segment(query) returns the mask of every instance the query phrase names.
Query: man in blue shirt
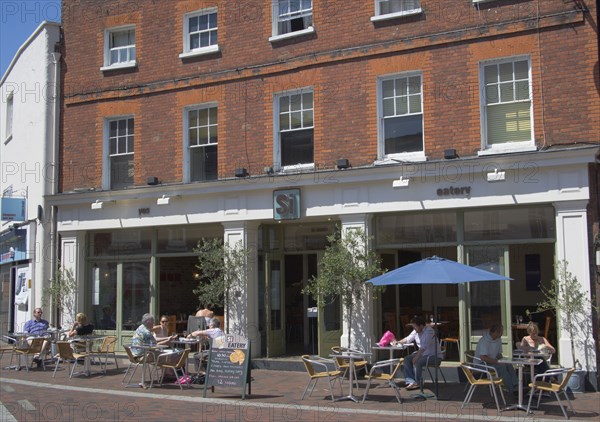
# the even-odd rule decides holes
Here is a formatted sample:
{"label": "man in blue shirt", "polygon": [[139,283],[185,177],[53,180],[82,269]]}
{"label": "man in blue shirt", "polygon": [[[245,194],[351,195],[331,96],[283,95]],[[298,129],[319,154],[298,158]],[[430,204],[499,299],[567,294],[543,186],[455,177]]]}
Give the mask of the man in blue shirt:
{"label": "man in blue shirt", "polygon": [[34,308],[34,318],[26,322],[23,330],[28,333],[34,335],[38,336],[46,334],[49,327],[49,322],[41,317],[43,313],[41,308]]}

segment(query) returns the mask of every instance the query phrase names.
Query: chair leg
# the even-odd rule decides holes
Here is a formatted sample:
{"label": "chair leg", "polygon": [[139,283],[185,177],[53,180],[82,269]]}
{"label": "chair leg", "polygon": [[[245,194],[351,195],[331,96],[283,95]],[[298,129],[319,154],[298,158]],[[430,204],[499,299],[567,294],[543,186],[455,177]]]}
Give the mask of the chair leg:
{"label": "chair leg", "polygon": [[392,378],[388,383],[389,383],[389,386],[393,389],[399,404],[402,404],[402,400],[400,392],[400,390],[395,382],[394,382]]}
{"label": "chair leg", "polygon": [[372,381],[370,377],[369,377],[365,390],[361,404],[362,402],[363,404],[365,400],[368,395],[369,389],[370,389],[371,381]]}
{"label": "chair leg", "polygon": [[59,357],[57,358],[56,359],[55,363],[55,367],[54,369],[52,378],[54,378],[56,373],[57,369],[58,368],[61,361],[61,358]]}
{"label": "chair leg", "polygon": [[470,385],[470,386],[466,396],[461,406],[461,410],[462,409],[467,405],[468,405],[470,401],[474,390],[475,390],[476,386],[477,385],[471,384]]}
{"label": "chair leg", "polygon": [[[301,399],[302,400],[304,399],[305,395],[308,390],[309,387],[315,379],[311,378],[305,388],[302,396]],[[309,396],[310,398],[310,393]]]}
{"label": "chair leg", "polygon": [[536,387],[532,386],[529,396],[529,400],[526,412],[526,414],[529,414],[531,411],[531,406],[532,400],[535,392],[535,388]]}
{"label": "chair leg", "polygon": [[561,409],[566,419],[569,419],[569,417],[566,410],[563,405],[561,400],[560,399],[559,395],[555,390],[555,395]]}
{"label": "chair leg", "polygon": [[492,382],[492,389],[493,395],[497,408],[498,412],[500,412],[501,411],[498,399],[496,392],[495,386],[494,386]]}

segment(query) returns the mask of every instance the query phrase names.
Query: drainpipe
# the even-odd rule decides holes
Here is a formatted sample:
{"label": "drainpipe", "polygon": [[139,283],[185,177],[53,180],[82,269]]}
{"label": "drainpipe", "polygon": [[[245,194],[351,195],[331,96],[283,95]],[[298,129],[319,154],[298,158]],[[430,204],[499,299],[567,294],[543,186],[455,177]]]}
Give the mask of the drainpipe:
{"label": "drainpipe", "polygon": [[[59,157],[59,150],[58,146],[59,138],[60,114],[60,99],[59,95],[60,69],[61,52],[52,52],[51,59],[54,66],[53,114],[52,118],[51,147],[52,172],[50,193],[55,196],[58,192],[58,179],[59,173],[58,169]],[[55,275],[58,269],[58,251],[57,220],[57,208],[54,204],[50,209],[50,265],[50,280],[54,280]],[[52,317],[58,326],[59,317],[54,310]]]}

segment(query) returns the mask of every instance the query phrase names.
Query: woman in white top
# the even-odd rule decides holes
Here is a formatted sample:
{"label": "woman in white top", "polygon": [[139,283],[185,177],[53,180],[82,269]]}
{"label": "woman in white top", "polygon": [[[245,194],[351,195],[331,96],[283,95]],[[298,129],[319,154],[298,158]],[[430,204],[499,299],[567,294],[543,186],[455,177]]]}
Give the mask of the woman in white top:
{"label": "woman in white top", "polygon": [[177,335],[173,335],[169,336],[168,329],[168,318],[166,315],[162,315],[159,320],[161,324],[154,326],[151,330],[156,340],[157,344],[167,345],[173,340],[177,338]]}

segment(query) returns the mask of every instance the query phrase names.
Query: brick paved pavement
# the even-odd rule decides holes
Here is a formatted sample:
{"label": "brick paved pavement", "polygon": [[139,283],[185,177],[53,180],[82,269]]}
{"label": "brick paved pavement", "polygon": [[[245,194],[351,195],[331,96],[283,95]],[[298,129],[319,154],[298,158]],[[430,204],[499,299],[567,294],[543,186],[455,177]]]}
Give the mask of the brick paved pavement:
{"label": "brick paved pavement", "polygon": [[[346,401],[332,403],[327,396],[326,381],[320,380],[311,398],[300,399],[308,378],[305,373],[267,370],[253,370],[252,394],[241,401],[241,390],[217,389],[214,393],[207,391],[207,398],[203,398],[203,385],[194,385],[182,391],[172,383],[150,389],[126,388],[121,384],[126,363],[123,359],[118,370],[111,364],[106,375],[94,373],[91,377],[79,376],[69,379],[67,371],[60,369],[52,380],[52,366],[45,371],[35,369],[28,372],[1,369],[0,374],[0,422],[25,421],[120,421],[324,421],[386,421],[390,419],[408,421],[461,420],[538,421],[564,419],[556,401],[548,399],[540,410],[527,417],[523,411],[506,411],[498,415],[492,398],[487,390],[480,387],[469,406],[461,411],[460,406],[465,395],[464,385],[455,383],[440,384],[440,400],[415,398],[410,391],[402,390],[403,404],[398,404],[390,388],[378,388],[370,392],[368,400],[363,404]],[[600,393],[590,392],[572,396],[577,414],[571,419],[595,421],[600,418]],[[0,361],[2,368],[8,364],[10,358],[6,356]],[[363,380],[357,394],[363,394],[365,384]],[[514,397],[506,398],[510,403],[515,401]],[[140,382],[138,370],[135,382]]]}

